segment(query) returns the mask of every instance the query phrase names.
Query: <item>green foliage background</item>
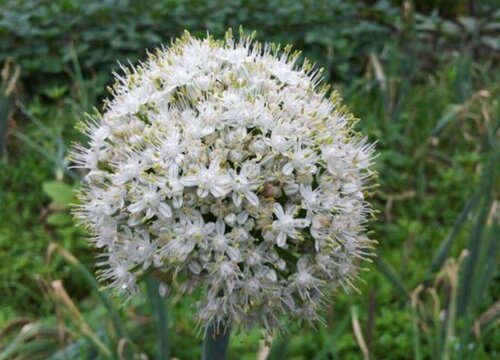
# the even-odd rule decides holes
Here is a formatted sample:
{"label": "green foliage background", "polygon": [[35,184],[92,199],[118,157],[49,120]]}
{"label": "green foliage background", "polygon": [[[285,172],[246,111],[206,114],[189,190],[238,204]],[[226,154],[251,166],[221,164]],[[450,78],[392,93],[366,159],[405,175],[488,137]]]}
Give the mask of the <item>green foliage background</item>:
{"label": "green foliage background", "polygon": [[[361,359],[364,355],[352,327],[357,317],[370,359],[491,358],[500,357],[498,246],[499,223],[498,192],[498,143],[500,84],[500,5],[495,1],[455,1],[225,0],[140,0],[35,0],[0,0],[0,64],[5,64],[0,97],[0,171],[0,359],[69,358],[86,359],[116,357],[144,353],[154,359],[167,352],[180,359],[200,358],[200,341],[191,318],[193,299],[178,298],[174,292],[166,302],[144,288],[146,295],[122,306],[95,290],[93,252],[69,215],[72,191],[81,175],[67,169],[66,149],[79,137],[74,128],[85,112],[101,103],[118,61],[136,63],[151,49],[181,34],[184,29],[202,37],[207,31],[220,37],[228,27],[257,30],[257,39],[291,44],[325,69],[326,79],[338,89],[359,121],[358,128],[377,144],[380,154],[377,163],[380,185],[372,199],[379,216],[371,223],[372,238],[378,240],[378,256],[358,285],[362,293],[340,293],[325,315],[326,326],[317,328],[290,325],[289,333],[272,343],[269,359]],[[261,350],[257,328],[251,333],[232,336],[229,358],[254,359]],[[52,281],[60,279],[81,317],[63,299]],[[52,247],[51,257],[45,255],[51,242],[74,255],[79,262]],[[15,77],[14,66],[19,66],[21,76]],[[168,318],[168,339],[164,332]]]}

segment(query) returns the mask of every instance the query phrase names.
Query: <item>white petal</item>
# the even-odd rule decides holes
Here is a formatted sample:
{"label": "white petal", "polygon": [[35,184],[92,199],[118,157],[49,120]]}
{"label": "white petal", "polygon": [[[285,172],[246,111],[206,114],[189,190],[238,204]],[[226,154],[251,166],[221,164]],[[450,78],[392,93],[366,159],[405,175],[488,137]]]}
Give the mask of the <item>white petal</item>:
{"label": "white petal", "polygon": [[240,194],[236,192],[233,192],[232,197],[233,202],[236,207],[240,206],[242,202],[242,198]]}
{"label": "white petal", "polygon": [[240,251],[237,248],[229,246],[226,250],[226,253],[232,261],[239,262],[241,261]]}
{"label": "white petal", "polygon": [[128,206],[127,208],[131,213],[135,213],[140,212],[145,208],[145,206],[144,202],[140,201],[135,203],[134,203]]}
{"label": "white petal", "polygon": [[209,190],[207,189],[202,188],[198,188],[197,190],[197,194],[200,198],[204,198],[204,197],[208,196],[209,192]]}
{"label": "white petal", "polygon": [[194,186],[198,185],[199,181],[197,176],[185,176],[180,179],[181,184],[185,186]]}
{"label": "white petal", "polygon": [[281,231],[279,233],[277,237],[277,245],[282,248],[286,247],[286,242],[287,236],[285,232]]}
{"label": "white petal", "polygon": [[196,261],[192,261],[188,263],[188,267],[191,272],[197,275],[200,274],[201,270],[201,268],[200,264]]}
{"label": "white petal", "polygon": [[291,162],[287,162],[289,163],[285,164],[282,170],[285,175],[291,175],[294,170],[294,167],[292,163]]}
{"label": "white petal", "polygon": [[159,291],[159,295],[164,298],[165,297],[167,296],[170,291],[169,286],[163,283],[160,283],[158,291]]}
{"label": "white petal", "polygon": [[172,211],[169,205],[165,204],[166,203],[161,203],[158,208],[158,209],[160,213],[163,217],[168,218],[172,217]]}
{"label": "white petal", "polygon": [[274,205],[274,212],[278,219],[280,219],[284,217],[285,215],[282,207],[280,203],[276,202]]}
{"label": "white petal", "polygon": [[256,208],[259,204],[259,199],[257,195],[253,192],[249,191],[247,191],[245,195],[245,197],[251,205],[255,206]]}
{"label": "white petal", "polygon": [[215,225],[215,229],[217,234],[224,234],[225,232],[225,224],[223,220],[219,218],[216,222]]}
{"label": "white petal", "polygon": [[227,186],[215,185],[211,187],[210,191],[214,197],[220,197],[224,196],[230,192],[230,188]]}
{"label": "white petal", "polygon": [[275,271],[271,269],[270,268],[268,272],[267,270],[265,277],[269,280],[273,282],[277,281],[277,275]]}
{"label": "white petal", "polygon": [[145,218],[148,219],[153,218],[151,217],[155,216],[155,211],[153,209],[149,208],[148,208],[146,212]]}
{"label": "white petal", "polygon": [[237,215],[237,222],[242,225],[246,223],[248,219],[249,214],[248,211],[243,211]]}
{"label": "white petal", "polygon": [[347,183],[342,186],[342,191],[347,194],[351,194],[356,192],[358,191],[358,187],[357,186],[355,183]]}
{"label": "white petal", "polygon": [[183,196],[181,195],[179,196],[174,196],[172,200],[172,204],[174,207],[175,208],[180,209],[183,203]]}

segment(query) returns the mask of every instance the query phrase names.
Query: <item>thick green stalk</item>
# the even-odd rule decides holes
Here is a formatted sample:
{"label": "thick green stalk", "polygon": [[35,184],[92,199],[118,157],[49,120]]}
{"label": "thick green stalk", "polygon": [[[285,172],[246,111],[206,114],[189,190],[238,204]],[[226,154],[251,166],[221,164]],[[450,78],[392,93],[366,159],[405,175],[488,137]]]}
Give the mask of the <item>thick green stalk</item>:
{"label": "thick green stalk", "polygon": [[162,297],[159,293],[158,288],[160,283],[154,276],[148,276],[146,279],[146,283],[147,291],[155,322],[157,339],[156,344],[156,359],[161,360],[166,360],[170,359],[170,344],[168,324],[168,315],[165,303]]}
{"label": "thick green stalk", "polygon": [[202,360],[226,360],[227,358],[228,347],[230,335],[230,329],[223,323],[218,323],[212,322],[207,328],[205,333],[203,345],[203,349]]}

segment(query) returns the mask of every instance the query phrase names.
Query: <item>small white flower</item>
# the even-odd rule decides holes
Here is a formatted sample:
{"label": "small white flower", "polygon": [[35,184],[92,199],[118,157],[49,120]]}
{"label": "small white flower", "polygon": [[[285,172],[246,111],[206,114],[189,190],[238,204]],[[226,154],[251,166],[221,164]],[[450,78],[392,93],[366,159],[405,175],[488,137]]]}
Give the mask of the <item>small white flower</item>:
{"label": "small white flower", "polygon": [[154,216],[158,216],[164,218],[168,218],[172,217],[172,211],[169,205],[161,200],[162,198],[157,189],[155,185],[150,185],[140,196],[137,200],[127,207],[127,210],[132,214],[140,213],[145,211],[145,218],[148,219],[152,218]]}
{"label": "small white flower", "polygon": [[275,203],[274,208],[274,213],[277,218],[277,220],[272,223],[273,228],[277,233],[277,237],[276,242],[279,247],[285,247],[287,238],[296,239],[298,238],[300,233],[297,229],[305,228],[309,225],[309,221],[306,219],[295,219],[294,214],[297,208],[294,206],[290,206],[284,211],[280,203]]}
{"label": "small white flower", "polygon": [[217,160],[212,162],[208,168],[201,165],[198,168],[195,175],[187,176],[181,178],[181,183],[185,186],[197,187],[197,195],[202,198],[206,197],[210,193],[217,198],[225,195],[231,191],[231,179],[229,175],[223,173],[219,167],[220,162]]}
{"label": "small white flower", "polygon": [[224,221],[222,219],[218,219],[215,225],[215,235],[213,236],[212,243],[213,248],[217,251],[222,251],[226,250],[230,240],[225,232],[226,228]]}
{"label": "small white flower", "polygon": [[124,162],[120,162],[116,173],[112,175],[112,179],[116,185],[120,186],[133,179],[137,179],[140,175],[144,169],[144,167],[140,160],[139,160],[134,153],[130,158],[124,160]]}
{"label": "small white flower", "polygon": [[181,162],[184,156],[183,151],[182,144],[180,143],[181,139],[179,131],[180,130],[174,129],[170,135],[165,138],[160,138],[158,144],[155,148],[158,158],[158,162],[163,164],[161,165],[167,168],[167,167],[172,166]]}
{"label": "small white flower", "polygon": [[307,149],[300,149],[301,145],[298,141],[295,151],[290,155],[290,161],[283,166],[283,171],[286,175],[290,175],[295,170],[301,172],[305,172],[315,174],[317,167],[316,168],[317,157],[313,150]]}
{"label": "small white flower", "polygon": [[235,206],[240,206],[244,197],[252,206],[259,206],[259,199],[254,191],[262,184],[262,181],[256,180],[259,174],[258,167],[246,166],[240,170],[239,175],[235,171],[231,171],[230,173],[232,177],[232,189],[233,193],[232,198]]}
{"label": "small white flower", "polygon": [[303,299],[310,298],[311,294],[309,290],[313,289],[320,293],[321,292],[320,288],[324,283],[324,281],[314,276],[314,267],[309,265],[308,259],[304,258],[300,258],[297,263],[297,272],[291,275],[289,279],[290,285],[295,288]]}

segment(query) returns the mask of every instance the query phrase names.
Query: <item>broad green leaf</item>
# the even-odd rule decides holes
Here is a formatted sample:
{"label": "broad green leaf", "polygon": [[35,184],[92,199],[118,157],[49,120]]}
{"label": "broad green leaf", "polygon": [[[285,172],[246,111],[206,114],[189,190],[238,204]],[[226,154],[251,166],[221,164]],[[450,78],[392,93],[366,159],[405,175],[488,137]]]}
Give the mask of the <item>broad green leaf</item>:
{"label": "broad green leaf", "polygon": [[46,219],[46,223],[52,226],[57,226],[55,227],[62,226],[66,226],[71,224],[72,222],[72,216],[66,212],[57,212],[49,215]]}
{"label": "broad green leaf", "polygon": [[59,205],[67,205],[71,204],[74,200],[74,195],[73,188],[66,184],[62,182],[56,181],[51,181],[49,182],[45,182],[42,186],[44,191],[49,197],[53,202]]}

